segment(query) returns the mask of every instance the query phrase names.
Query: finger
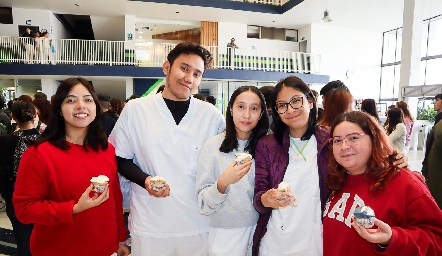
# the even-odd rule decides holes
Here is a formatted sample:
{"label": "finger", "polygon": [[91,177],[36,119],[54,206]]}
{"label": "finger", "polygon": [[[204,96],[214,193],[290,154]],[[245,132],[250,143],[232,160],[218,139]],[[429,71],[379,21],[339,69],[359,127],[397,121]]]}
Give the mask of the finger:
{"label": "finger", "polygon": [[236,160],[232,162],[229,166],[229,167],[233,167],[237,165],[237,161]]}
{"label": "finger", "polygon": [[145,187],[148,191],[153,189],[152,188],[152,187],[150,183],[150,179],[153,177],[149,176],[148,176],[145,181]]}
{"label": "finger", "polygon": [[381,228],[381,231],[388,234],[389,235],[390,235],[392,231],[391,232],[391,227],[386,223],[376,218],[375,217],[374,223],[380,230]]}
{"label": "finger", "polygon": [[93,184],[90,184],[88,188],[84,191],[83,195],[85,195],[89,196],[89,195],[93,188]]}

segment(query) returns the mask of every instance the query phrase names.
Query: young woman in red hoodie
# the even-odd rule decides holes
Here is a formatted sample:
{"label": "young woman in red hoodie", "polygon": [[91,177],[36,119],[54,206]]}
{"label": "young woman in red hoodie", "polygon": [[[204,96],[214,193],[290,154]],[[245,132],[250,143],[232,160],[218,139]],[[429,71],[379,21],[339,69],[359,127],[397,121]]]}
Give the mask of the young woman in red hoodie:
{"label": "young woman in red hoodie", "polygon": [[[431,256],[442,255],[442,213],[423,181],[414,173],[405,168],[401,169],[393,165],[393,160],[389,153],[392,149],[385,132],[378,122],[363,112],[350,112],[339,115],[331,128],[330,143],[333,148],[333,157],[329,162],[329,174],[326,180],[327,186],[332,191],[323,216],[324,244],[324,256],[341,255],[408,255],[413,256],[424,255]],[[365,228],[357,225],[353,219],[353,214],[357,208],[367,206],[374,210],[374,227]]]}

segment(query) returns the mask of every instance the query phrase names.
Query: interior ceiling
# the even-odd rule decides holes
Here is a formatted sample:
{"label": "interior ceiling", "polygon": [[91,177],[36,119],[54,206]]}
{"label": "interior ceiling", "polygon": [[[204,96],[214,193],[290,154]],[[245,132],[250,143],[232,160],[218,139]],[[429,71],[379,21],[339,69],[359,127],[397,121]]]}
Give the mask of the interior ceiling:
{"label": "interior ceiling", "polygon": [[[324,10],[327,8],[333,21],[328,25],[373,31],[382,32],[402,26],[402,20],[404,0],[370,0],[366,1],[344,0],[306,0],[283,14],[268,14],[203,7],[197,7],[169,4],[120,0],[82,0],[70,1],[50,0],[0,0],[0,6],[5,6],[21,8],[51,10],[55,13],[86,15],[111,16],[134,15],[141,19],[175,20],[184,22],[189,21],[217,21],[274,27],[299,29],[308,24],[320,23]],[[424,12],[424,18],[428,18],[442,14],[442,0],[426,0],[426,6]]]}

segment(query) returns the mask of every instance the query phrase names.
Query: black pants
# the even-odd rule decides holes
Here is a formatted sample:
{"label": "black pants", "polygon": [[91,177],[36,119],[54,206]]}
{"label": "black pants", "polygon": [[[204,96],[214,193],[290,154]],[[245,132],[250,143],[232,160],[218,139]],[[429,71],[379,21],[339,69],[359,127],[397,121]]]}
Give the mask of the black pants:
{"label": "black pants", "polygon": [[17,256],[31,256],[30,247],[30,239],[34,224],[24,224],[19,221],[16,216],[14,206],[13,208],[12,200],[13,188],[13,184],[9,184],[7,191],[3,196],[5,200],[6,204],[6,212],[11,222],[13,228],[13,232],[16,240],[17,246]]}

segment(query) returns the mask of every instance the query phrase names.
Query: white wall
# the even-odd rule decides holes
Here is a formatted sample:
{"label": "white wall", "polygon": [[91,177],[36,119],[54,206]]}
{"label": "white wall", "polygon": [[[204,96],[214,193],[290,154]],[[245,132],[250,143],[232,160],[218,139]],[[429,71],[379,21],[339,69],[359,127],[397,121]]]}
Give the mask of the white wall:
{"label": "white wall", "polygon": [[54,13],[50,12],[50,19],[51,29],[49,30],[50,36],[51,38],[64,39],[71,39],[72,37],[72,35],[67,31],[63,25],[56,17]]}
{"label": "white wall", "polygon": [[235,38],[235,42],[240,49],[251,49],[253,45],[255,49],[260,50],[267,50],[290,51],[299,51],[299,44],[296,42],[290,42],[278,40],[262,39],[247,38],[247,24],[234,23],[218,22],[218,45],[221,47],[226,47],[231,40],[231,38]]}
{"label": "white wall", "polygon": [[[21,25],[26,26],[26,21],[31,19],[31,26],[39,26],[39,30],[46,29],[50,34],[50,38],[72,38],[67,31],[60,22],[54,15],[51,11],[47,10],[26,9],[18,8],[12,8],[13,24],[0,24],[0,36],[18,36],[18,26]],[[33,34],[37,31],[32,31]]]}
{"label": "white wall", "polygon": [[50,18],[51,12],[47,10],[37,10],[29,9],[13,8],[12,10],[13,20],[13,24],[0,24],[0,36],[18,36],[18,25],[26,25],[26,20],[31,20],[31,26],[39,26],[40,30],[45,29],[50,30]]}
{"label": "white wall", "polygon": [[[371,98],[378,100],[379,96],[380,76],[380,69],[382,42],[382,33],[371,32],[339,27],[330,26],[329,24],[311,24],[311,53],[317,54],[321,54],[321,74],[330,75],[330,81],[337,80],[343,81],[349,88],[355,99],[364,98]],[[345,77],[348,70],[353,72],[349,78]]]}
{"label": "white wall", "polygon": [[121,41],[125,41],[126,36],[125,35],[125,17],[123,16],[107,17],[109,16],[90,16],[91,21],[94,34],[95,40],[100,40]]}

